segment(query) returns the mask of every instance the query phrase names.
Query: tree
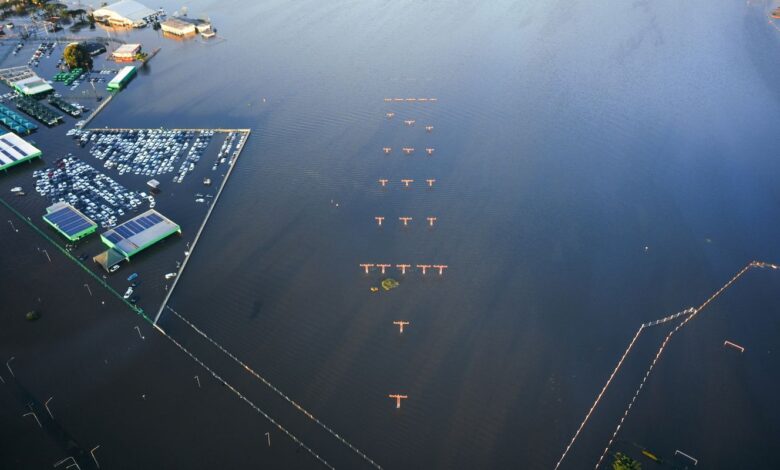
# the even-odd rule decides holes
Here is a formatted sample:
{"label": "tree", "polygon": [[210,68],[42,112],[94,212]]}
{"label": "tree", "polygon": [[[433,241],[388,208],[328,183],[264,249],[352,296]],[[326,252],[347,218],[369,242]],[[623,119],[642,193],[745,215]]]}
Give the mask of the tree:
{"label": "tree", "polygon": [[637,461],[624,454],[619,452],[615,454],[614,459],[612,466],[613,470],[641,470],[641,464]]}
{"label": "tree", "polygon": [[72,69],[79,67],[90,70],[92,67],[92,59],[85,47],[82,43],[73,43],[66,46],[63,55],[65,63]]}

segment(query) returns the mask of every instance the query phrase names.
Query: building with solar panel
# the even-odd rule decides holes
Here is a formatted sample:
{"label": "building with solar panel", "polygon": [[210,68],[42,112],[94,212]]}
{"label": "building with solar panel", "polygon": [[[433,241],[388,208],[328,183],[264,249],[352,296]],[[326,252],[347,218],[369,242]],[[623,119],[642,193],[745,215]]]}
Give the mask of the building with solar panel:
{"label": "building with solar panel", "polygon": [[96,231],[97,224],[91,220],[75,208],[69,204],[64,202],[58,202],[47,208],[47,213],[42,217],[46,222],[70,241],[76,241]]}
{"label": "building with solar panel", "polygon": [[0,170],[6,170],[11,167],[18,164],[41,156],[42,152],[37,148],[27,142],[16,134],[10,132],[0,136]]}
{"label": "building with solar panel", "polygon": [[126,260],[152,245],[176,233],[181,234],[180,226],[154,210],[151,209],[101,234],[101,240],[110,248],[92,259],[108,271],[120,262]]}

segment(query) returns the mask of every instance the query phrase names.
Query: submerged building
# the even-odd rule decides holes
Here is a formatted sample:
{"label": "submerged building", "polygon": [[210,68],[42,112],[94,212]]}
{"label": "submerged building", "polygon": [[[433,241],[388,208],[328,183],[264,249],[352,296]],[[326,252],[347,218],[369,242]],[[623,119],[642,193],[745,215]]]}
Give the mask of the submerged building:
{"label": "submerged building", "polygon": [[128,82],[132,79],[136,72],[136,66],[124,66],[119,72],[107,85],[107,90],[113,92],[118,91],[125,87]]}
{"label": "submerged building", "polygon": [[58,202],[47,208],[47,213],[42,217],[45,221],[66,238],[70,241],[76,241],[96,231],[98,225],[71,205],[65,202]]}
{"label": "submerged building", "polygon": [[0,136],[0,170],[6,170],[11,167],[23,162],[38,158],[42,155],[41,151],[14,133],[10,132]]}
{"label": "submerged building", "polygon": [[148,19],[154,17],[158,12],[155,11],[140,3],[133,0],[122,0],[115,3],[98,9],[93,12],[93,16],[95,20],[112,26],[129,27],[143,27],[148,23]]}
{"label": "submerged building", "polygon": [[180,226],[153,209],[151,209],[103,233],[100,237],[104,244],[110,247],[106,251],[94,257],[94,261],[99,264],[107,271],[122,261],[129,260],[133,256],[160,241],[176,233],[181,234]]}
{"label": "submerged building", "polygon": [[160,24],[163,32],[177,36],[191,36],[196,34],[196,25],[193,23],[180,18],[170,18]]}
{"label": "submerged building", "polygon": [[137,55],[141,52],[142,44],[123,44],[115,50],[112,54],[113,58],[118,61],[122,61],[126,62],[135,60]]}

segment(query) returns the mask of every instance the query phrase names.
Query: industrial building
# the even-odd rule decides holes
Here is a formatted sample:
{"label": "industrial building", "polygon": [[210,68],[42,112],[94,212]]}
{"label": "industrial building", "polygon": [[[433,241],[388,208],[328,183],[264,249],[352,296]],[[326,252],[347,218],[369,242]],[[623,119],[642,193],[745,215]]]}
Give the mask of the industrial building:
{"label": "industrial building", "polygon": [[5,170],[20,163],[41,157],[42,153],[39,149],[30,144],[16,134],[10,132],[0,136],[0,170]]}
{"label": "industrial building", "polygon": [[70,241],[75,241],[95,232],[97,228],[97,224],[91,220],[71,205],[65,202],[58,202],[47,208],[47,214],[43,215],[43,219],[66,238]]}
{"label": "industrial building", "polygon": [[110,271],[113,266],[124,260],[128,260],[136,254],[154,244],[176,233],[181,233],[180,226],[154,210],[151,209],[101,234],[101,240],[110,248],[92,259],[106,270]]}
{"label": "industrial building", "polygon": [[130,61],[134,61],[138,53],[140,53],[142,48],[141,44],[124,44],[119,47],[112,53],[112,57],[117,61],[122,61],[126,62]]}
{"label": "industrial building", "polygon": [[0,80],[4,81],[9,86],[21,93],[27,96],[35,96],[53,91],[53,87],[39,76],[31,69],[25,66],[13,67],[0,70]]}
{"label": "industrial building", "polygon": [[98,9],[93,12],[93,16],[96,21],[113,26],[128,27],[142,27],[146,25],[149,18],[156,16],[158,12],[149,8],[142,4],[133,0],[122,0],[118,2]]}
{"label": "industrial building", "polygon": [[136,66],[124,66],[120,71],[107,85],[107,90],[113,92],[118,91],[125,87],[128,82],[132,79],[136,72]]}
{"label": "industrial building", "polygon": [[186,21],[180,18],[171,18],[161,23],[161,28],[163,32],[178,36],[188,36],[196,34],[196,25],[191,22]]}

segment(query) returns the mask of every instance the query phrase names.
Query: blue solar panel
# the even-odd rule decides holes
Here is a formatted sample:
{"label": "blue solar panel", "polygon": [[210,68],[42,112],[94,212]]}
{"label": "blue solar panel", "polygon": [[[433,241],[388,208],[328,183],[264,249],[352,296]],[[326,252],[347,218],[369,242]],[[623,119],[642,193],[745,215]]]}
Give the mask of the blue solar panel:
{"label": "blue solar panel", "polygon": [[133,220],[131,220],[123,224],[135,234],[142,232],[144,228]]}
{"label": "blue solar panel", "polygon": [[122,225],[123,226],[118,226],[113,230],[125,238],[129,238],[133,236],[135,234],[132,232],[124,226]]}
{"label": "blue solar panel", "polygon": [[114,232],[111,232],[106,235],[103,236],[110,241],[115,244],[122,240],[122,237],[118,235],[118,234]]}
{"label": "blue solar panel", "polygon": [[69,236],[74,235],[93,226],[93,224],[70,207],[67,207],[46,215],[45,214],[44,218],[58,227],[60,231]]}
{"label": "blue solar panel", "polygon": [[162,222],[163,219],[157,214],[155,213],[153,213],[149,215],[148,214],[147,219],[153,223],[157,223]]}
{"label": "blue solar panel", "polygon": [[147,229],[155,225],[151,222],[145,217],[141,217],[137,219],[136,218],[136,222],[142,226],[146,229]]}

